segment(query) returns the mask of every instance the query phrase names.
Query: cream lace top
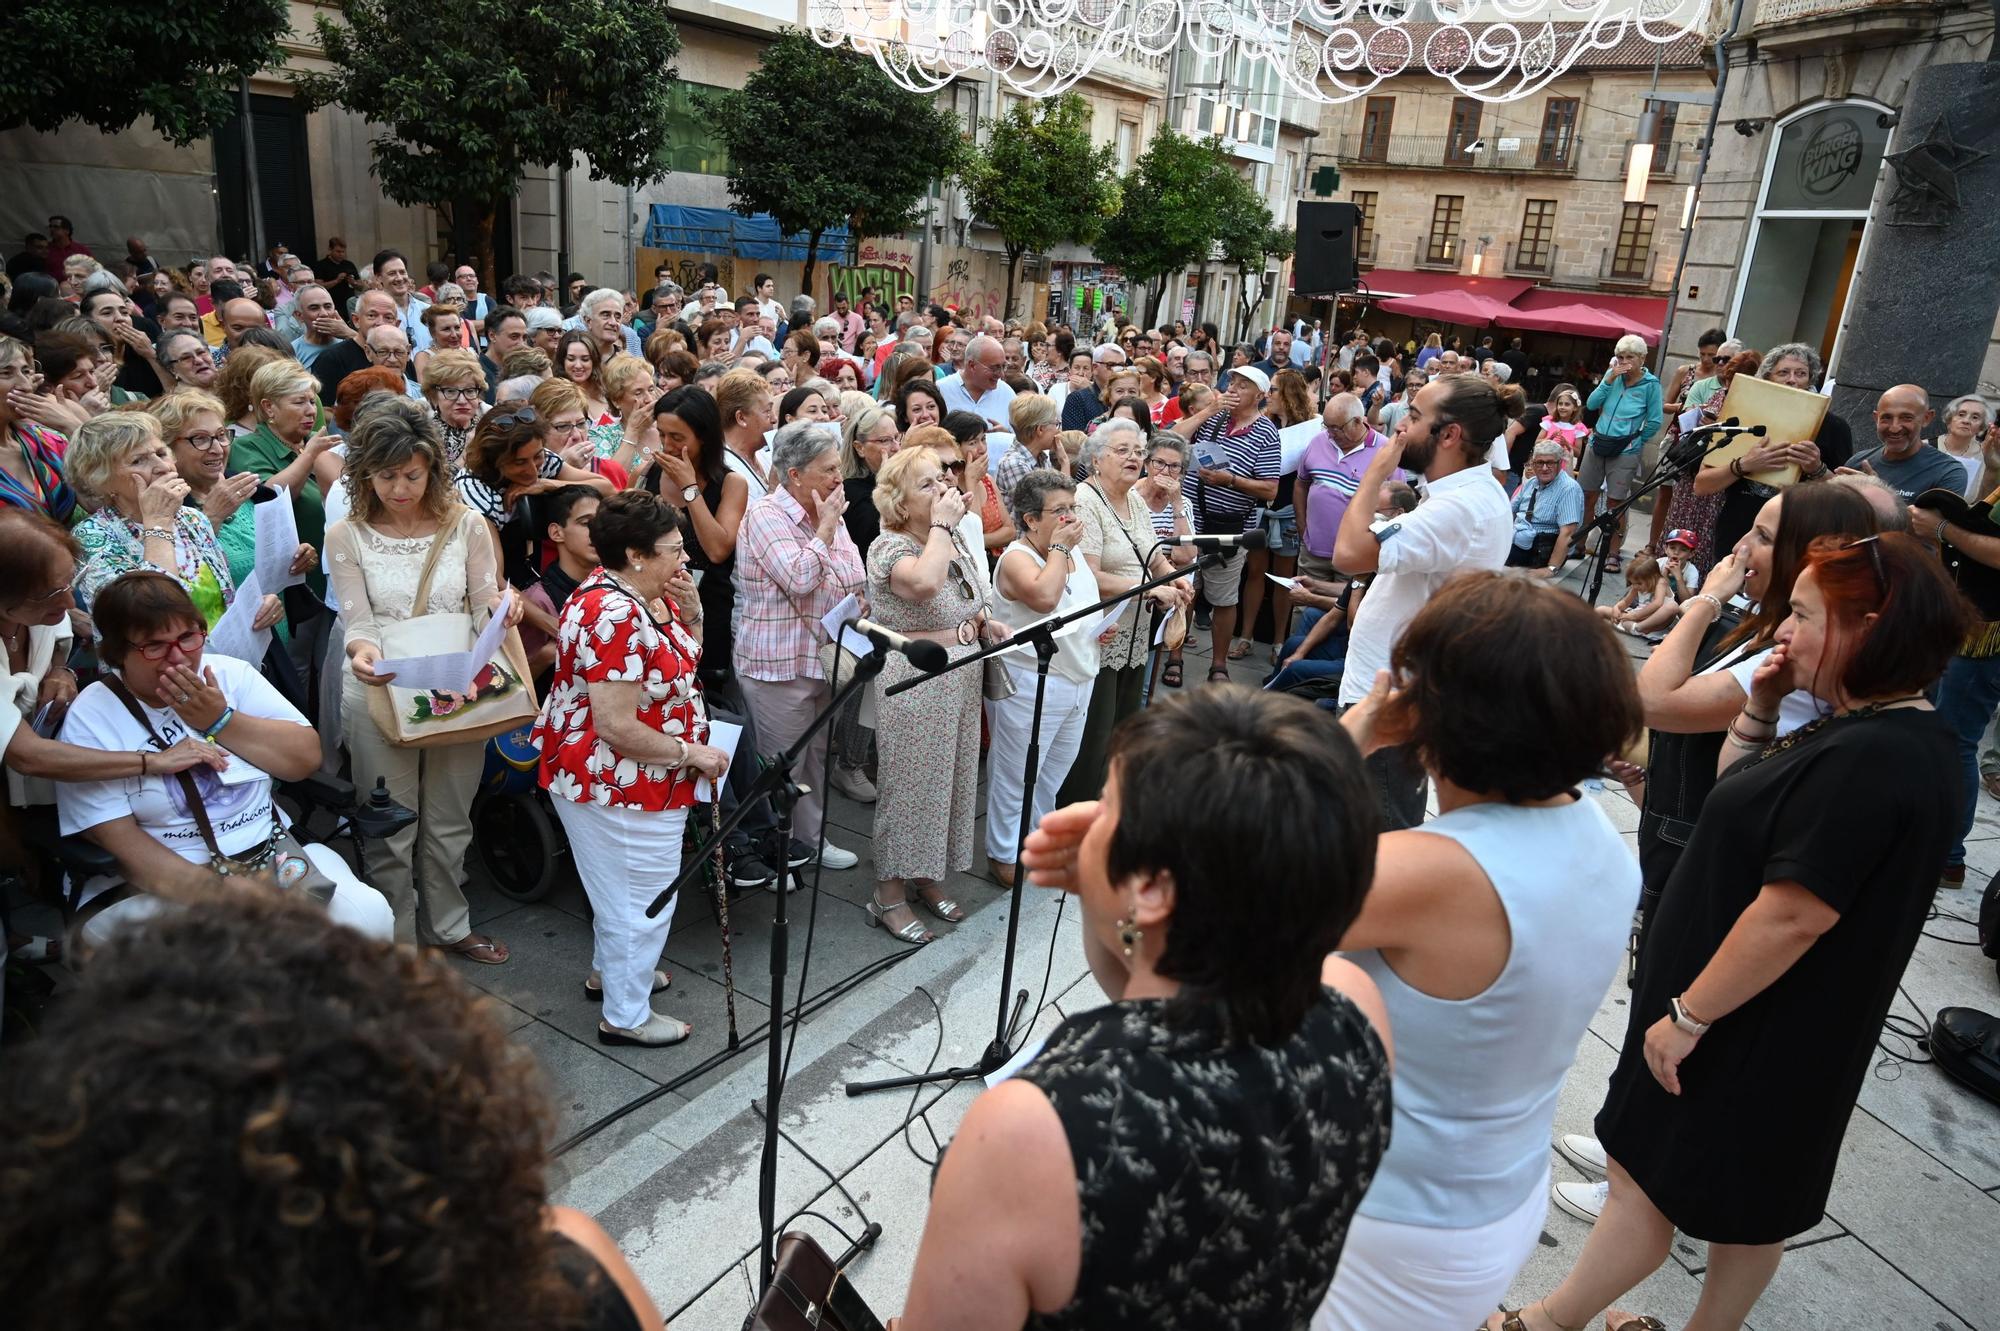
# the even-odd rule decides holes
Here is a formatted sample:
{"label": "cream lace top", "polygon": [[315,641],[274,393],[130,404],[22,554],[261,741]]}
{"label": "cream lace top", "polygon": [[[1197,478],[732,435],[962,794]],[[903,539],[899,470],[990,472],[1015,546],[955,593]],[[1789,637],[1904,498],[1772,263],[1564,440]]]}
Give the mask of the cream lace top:
{"label": "cream lace top", "polygon": [[390,536],[355,519],[340,521],[327,528],[325,539],[332,587],[346,626],[345,643],[366,642],[380,647],[380,625],[425,614],[464,612],[469,596],[475,627],[482,625],[493,607],[497,590],[494,548],[483,520],[462,507],[455,507],[440,538],[447,542],[434,573],[426,607],[419,611],[414,608],[417,587],[433,537],[402,538]]}

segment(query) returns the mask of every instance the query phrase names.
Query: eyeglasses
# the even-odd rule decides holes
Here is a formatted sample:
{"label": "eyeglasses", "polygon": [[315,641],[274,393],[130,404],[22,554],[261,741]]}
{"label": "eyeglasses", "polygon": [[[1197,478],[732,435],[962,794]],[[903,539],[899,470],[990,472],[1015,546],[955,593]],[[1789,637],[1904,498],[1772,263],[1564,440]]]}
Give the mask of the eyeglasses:
{"label": "eyeglasses", "polygon": [[1184,463],[1169,462],[1163,459],[1155,458],[1146,463],[1149,469],[1162,474],[1183,474],[1185,469]]}
{"label": "eyeglasses", "polygon": [[1076,515],[1077,509],[1073,504],[1060,507],[1048,507],[1043,510],[1041,516],[1059,519]]}
{"label": "eyeglasses", "polygon": [[164,659],[170,651],[177,649],[184,654],[191,655],[199,650],[206,641],[208,634],[206,629],[193,629],[169,641],[136,644],[135,649],[145,660],[156,661]]}
{"label": "eyeglasses", "polygon": [[1872,559],[1873,568],[1879,591],[1886,597],[1889,590],[1889,585],[1879,546],[1880,533],[1860,538],[1840,547],[1841,552],[1849,551],[1864,545],[1868,546]]}
{"label": "eyeglasses", "polygon": [[212,433],[194,433],[181,436],[178,442],[185,444],[199,452],[205,452],[228,446],[231,438],[226,431]]}
{"label": "eyeglasses", "polygon": [[211,359],[206,351],[192,351],[170,359],[169,364],[177,366],[192,364]]}
{"label": "eyeglasses", "polygon": [[550,421],[551,429],[557,432],[568,434],[573,434],[586,432],[588,422],[580,418],[573,420],[554,420]]}
{"label": "eyeglasses", "polygon": [[494,417],[493,424],[497,427],[505,427],[518,423],[532,424],[537,422],[539,418],[532,407],[521,407],[515,411]]}
{"label": "eyeglasses", "polygon": [[477,399],[481,393],[480,389],[469,387],[442,387],[437,390],[440,397],[447,399],[465,401]]}

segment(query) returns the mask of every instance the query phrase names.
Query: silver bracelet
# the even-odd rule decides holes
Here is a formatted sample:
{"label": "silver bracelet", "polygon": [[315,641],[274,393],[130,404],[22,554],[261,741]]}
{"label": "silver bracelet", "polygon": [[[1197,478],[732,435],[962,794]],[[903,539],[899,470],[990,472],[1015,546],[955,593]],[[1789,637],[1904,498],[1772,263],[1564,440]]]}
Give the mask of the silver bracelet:
{"label": "silver bracelet", "polygon": [[175,538],[175,533],[169,529],[157,527],[143,527],[141,531],[142,539],[156,538],[172,542]]}
{"label": "silver bracelet", "polygon": [[1714,607],[1718,616],[1722,613],[1725,607],[1720,599],[1709,593],[1701,592],[1688,598],[1688,602],[1699,601],[1706,601]]}

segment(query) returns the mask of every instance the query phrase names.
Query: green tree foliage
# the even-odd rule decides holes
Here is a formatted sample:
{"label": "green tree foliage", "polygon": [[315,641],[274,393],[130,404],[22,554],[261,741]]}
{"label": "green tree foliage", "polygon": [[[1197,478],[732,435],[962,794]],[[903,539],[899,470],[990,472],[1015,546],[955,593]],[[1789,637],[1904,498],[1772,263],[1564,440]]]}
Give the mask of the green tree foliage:
{"label": "green tree foliage", "polygon": [[165,139],[182,147],[206,136],[237,113],[239,81],[279,59],[278,42],[290,31],[286,0],[95,0],[84,6],[69,0],[21,0],[7,7],[6,20],[0,24],[0,130],[26,126],[48,133],[74,118],[106,133],[118,133],[146,116]]}
{"label": "green tree foliage", "polygon": [[373,122],[372,169],[387,196],[401,205],[432,204],[468,224],[479,265],[489,263],[493,217],[530,167],[569,167],[576,153],[585,154],[593,177],[629,186],[656,179],[669,169],[666,126],[680,40],[665,6],[652,0],[542,0],[528,6],[505,0],[344,0],[338,17],[323,15],[316,20],[319,41],[334,71],[300,77],[297,84],[308,105],[337,104]]}
{"label": "green tree foliage", "polygon": [[[1239,182],[1217,138],[1195,140],[1163,127],[1124,179],[1119,210],[1107,222],[1094,248],[1101,261],[1122,267],[1135,284],[1150,283],[1192,265],[1206,263],[1226,209],[1235,197],[1232,182]],[[1145,323],[1144,315],[1135,307],[1133,314]]]}
{"label": "green tree foliage", "polygon": [[811,292],[819,241],[825,232],[846,224],[854,236],[894,234],[915,225],[932,184],[956,174],[965,149],[958,123],[929,97],[900,88],[869,59],[849,51],[823,48],[804,32],[788,29],[762,52],[759,68],[740,90],[699,96],[698,105],[729,156],[727,179],[733,210],[742,215],[770,214],[784,234],[808,236],[803,284]]}
{"label": "green tree foliage", "polygon": [[1038,115],[1019,103],[996,123],[987,144],[972,151],[960,174],[975,216],[999,232],[1007,255],[1006,309],[1011,312],[1020,262],[1026,253],[1046,251],[1065,242],[1088,244],[1096,239],[1108,217],[1117,212],[1120,189],[1112,146],[1092,147],[1090,131],[1091,114],[1085,100],[1073,93],[1040,103]]}
{"label": "green tree foliage", "polygon": [[1248,339],[1257,332],[1249,326],[1255,309],[1266,295],[1263,279],[1271,260],[1289,257],[1296,247],[1293,230],[1276,226],[1268,205],[1249,182],[1232,174],[1218,221],[1216,240],[1221,259],[1239,269],[1239,336]]}

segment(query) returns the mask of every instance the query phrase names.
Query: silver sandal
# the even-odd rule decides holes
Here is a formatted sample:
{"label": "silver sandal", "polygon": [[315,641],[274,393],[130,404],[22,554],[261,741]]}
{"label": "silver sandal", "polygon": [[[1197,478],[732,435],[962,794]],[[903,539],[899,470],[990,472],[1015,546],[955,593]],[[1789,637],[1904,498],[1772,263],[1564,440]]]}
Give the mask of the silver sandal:
{"label": "silver sandal", "polygon": [[900,928],[893,928],[886,923],[884,917],[887,911],[898,905],[910,905],[908,901],[885,907],[871,900],[865,906],[871,924],[889,933],[891,937],[908,944],[920,946],[935,940],[935,936],[918,921],[914,919]]}
{"label": "silver sandal", "polygon": [[[967,918],[964,910],[955,899],[947,896],[940,896],[937,900],[933,900],[925,894],[925,888],[918,888],[914,904],[920,905],[931,914],[943,921],[954,924],[961,923]],[[940,889],[941,885],[933,881],[925,886],[934,889]]]}

